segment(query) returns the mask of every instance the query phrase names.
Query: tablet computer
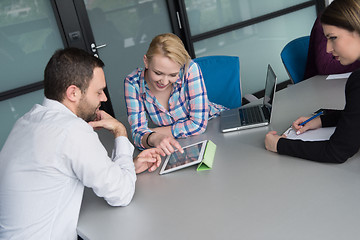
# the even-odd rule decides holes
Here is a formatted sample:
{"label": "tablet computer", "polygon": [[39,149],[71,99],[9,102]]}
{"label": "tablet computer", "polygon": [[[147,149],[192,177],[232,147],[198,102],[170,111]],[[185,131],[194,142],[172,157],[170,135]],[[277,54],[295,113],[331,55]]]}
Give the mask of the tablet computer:
{"label": "tablet computer", "polygon": [[200,142],[183,147],[184,153],[181,153],[177,150],[173,153],[171,155],[167,156],[162,167],[160,171],[160,174],[165,174],[171,172],[190,166],[200,163],[203,159],[204,154],[207,142],[207,140]]}

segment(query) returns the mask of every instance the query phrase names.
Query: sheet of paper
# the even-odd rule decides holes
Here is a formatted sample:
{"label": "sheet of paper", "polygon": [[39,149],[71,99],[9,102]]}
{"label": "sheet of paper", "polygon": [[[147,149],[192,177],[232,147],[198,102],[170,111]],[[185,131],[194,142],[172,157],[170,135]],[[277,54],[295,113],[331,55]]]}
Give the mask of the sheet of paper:
{"label": "sheet of paper", "polygon": [[295,131],[291,128],[290,128],[283,133],[290,139],[299,139],[305,141],[315,141],[328,140],[335,130],[335,127],[329,127],[327,128],[321,128],[313,130],[309,130],[304,133],[297,135]]}
{"label": "sheet of paper", "polygon": [[341,79],[348,78],[351,74],[353,72],[348,72],[350,73],[337,74],[333,74],[328,76],[326,79],[327,80]]}

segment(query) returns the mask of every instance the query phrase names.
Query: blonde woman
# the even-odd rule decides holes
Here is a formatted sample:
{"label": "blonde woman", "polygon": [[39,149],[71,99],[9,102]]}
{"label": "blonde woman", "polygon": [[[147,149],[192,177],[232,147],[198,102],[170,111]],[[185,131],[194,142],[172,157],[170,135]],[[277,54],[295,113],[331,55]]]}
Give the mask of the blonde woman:
{"label": "blonde woman", "polygon": [[[192,61],[181,40],[176,35],[169,33],[156,36],[151,42],[147,52],[143,58],[145,68],[137,68],[125,78],[125,96],[129,125],[130,123],[133,138],[135,145],[141,149],[156,147],[161,148],[166,154],[170,154],[176,149],[183,151],[180,145],[175,139],[203,133],[206,129],[208,119],[219,114],[225,107],[211,103],[208,99],[203,77],[200,68],[196,63]],[[152,128],[148,128],[148,122],[146,114],[157,127]]]}
{"label": "blonde woman", "polygon": [[[303,117],[298,118],[293,124],[293,128],[300,134],[308,130],[324,127],[336,126],[336,130],[328,141],[315,141],[315,142],[287,139],[283,136],[279,136],[273,131],[269,132],[265,138],[265,145],[267,149],[271,151],[306,159],[321,162],[325,162],[342,163],[357,153],[360,147],[360,130],[359,126],[360,118],[360,69],[351,74],[346,84],[345,91],[346,104],[344,110],[337,110],[325,111],[325,114],[307,123],[303,127],[299,125],[307,118]],[[332,54],[335,60],[339,61],[343,65],[349,65],[360,59],[360,0],[334,0],[325,10],[320,18],[322,25],[324,34],[327,39],[326,51]]]}

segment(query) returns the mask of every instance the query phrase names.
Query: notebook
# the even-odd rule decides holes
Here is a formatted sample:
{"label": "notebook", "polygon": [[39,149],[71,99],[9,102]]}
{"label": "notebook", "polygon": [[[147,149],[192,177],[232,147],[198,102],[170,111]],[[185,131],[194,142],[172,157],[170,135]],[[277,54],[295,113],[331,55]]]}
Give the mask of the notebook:
{"label": "notebook", "polygon": [[277,77],[274,72],[272,68],[269,63],[267,70],[264,99],[262,104],[241,107],[224,111],[220,115],[220,127],[222,132],[227,132],[245,129],[258,127],[265,126],[269,124],[271,120],[272,105],[274,100],[275,92]]}
{"label": "notebook", "polygon": [[320,128],[312,130],[309,130],[301,134],[296,134],[296,130],[295,132],[291,127],[283,133],[288,139],[299,139],[305,141],[316,141],[329,140],[331,136],[334,132],[336,128],[337,127],[332,127]]}

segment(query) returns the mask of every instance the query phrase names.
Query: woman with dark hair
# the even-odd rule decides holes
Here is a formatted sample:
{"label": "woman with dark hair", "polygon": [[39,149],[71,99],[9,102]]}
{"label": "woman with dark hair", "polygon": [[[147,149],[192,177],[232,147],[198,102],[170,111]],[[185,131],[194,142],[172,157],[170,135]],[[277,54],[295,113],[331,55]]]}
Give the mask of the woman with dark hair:
{"label": "woman with dark hair", "polygon": [[311,31],[310,38],[308,53],[304,79],[307,79],[316,75],[320,75],[339,74],[343,73],[352,72],[360,68],[360,61],[355,61],[354,63],[347,65],[343,65],[333,57],[331,53],[326,52],[327,39],[324,35],[322,25],[320,21],[320,17],[318,17],[314,23],[313,27]]}
{"label": "woman with dark hair", "polygon": [[[342,163],[359,151],[360,143],[360,130],[359,126],[360,120],[360,70],[353,72],[347,81],[345,89],[346,104],[343,110],[337,110],[325,111],[325,114],[318,117],[302,126],[300,124],[306,120],[306,117],[301,117],[294,121],[293,126],[298,135],[308,130],[323,127],[337,126],[335,131],[329,140],[312,142],[308,141],[286,139],[286,137],[277,135],[275,131],[269,132],[265,138],[265,146],[267,150],[310,160],[322,162]],[[349,65],[360,59],[360,0],[334,0],[325,10],[320,19],[323,27],[324,34],[327,39],[326,51],[332,54],[334,58],[343,65]]]}

